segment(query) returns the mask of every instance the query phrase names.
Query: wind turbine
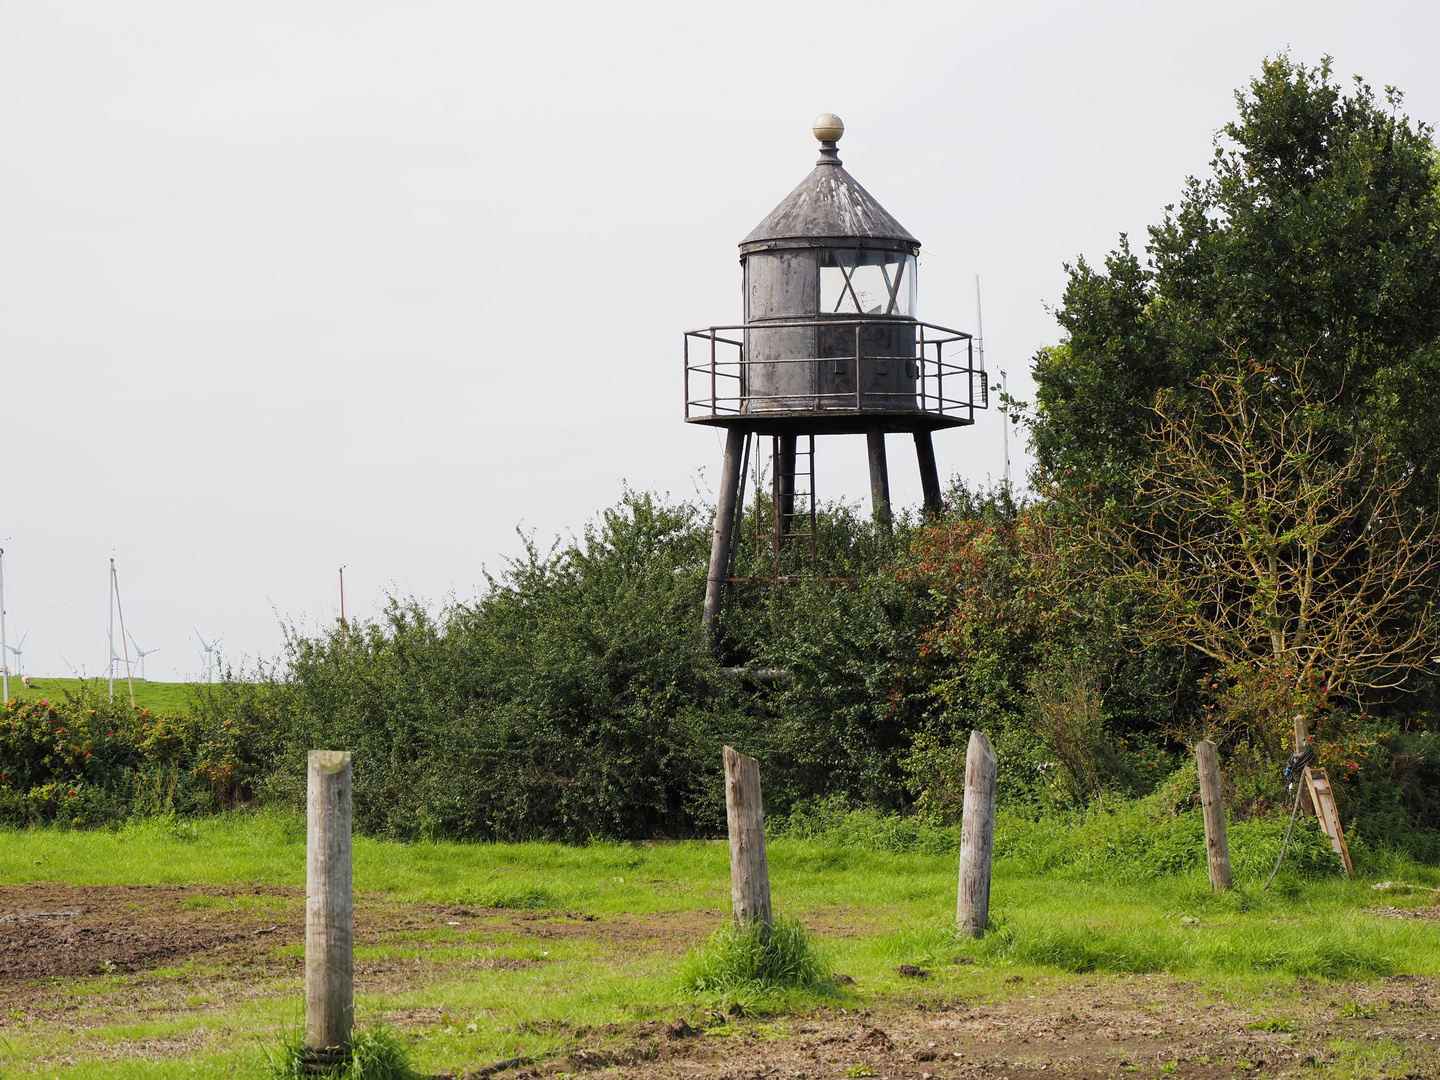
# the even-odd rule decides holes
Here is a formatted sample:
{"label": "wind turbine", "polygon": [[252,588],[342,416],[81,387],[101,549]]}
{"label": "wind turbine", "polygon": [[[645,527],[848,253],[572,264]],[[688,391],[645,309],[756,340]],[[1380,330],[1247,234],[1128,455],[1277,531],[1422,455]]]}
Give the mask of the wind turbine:
{"label": "wind turbine", "polygon": [[23,677],[23,646],[28,634],[28,629],[22,636],[17,645],[13,646],[7,644],[3,647],[15,656],[17,668],[16,674]]}
{"label": "wind turbine", "polygon": [[206,666],[206,679],[207,683],[212,681],[213,651],[219,643],[224,634],[217,636],[213,642],[207,643],[198,630],[199,629],[192,627],[201,644],[205,654]]}
{"label": "wind turbine", "polygon": [[161,650],[159,649],[145,650],[141,649],[131,633],[129,636],[132,643],[135,644],[139,663],[139,677],[142,681],[146,681],[145,668],[145,657],[153,653]]}

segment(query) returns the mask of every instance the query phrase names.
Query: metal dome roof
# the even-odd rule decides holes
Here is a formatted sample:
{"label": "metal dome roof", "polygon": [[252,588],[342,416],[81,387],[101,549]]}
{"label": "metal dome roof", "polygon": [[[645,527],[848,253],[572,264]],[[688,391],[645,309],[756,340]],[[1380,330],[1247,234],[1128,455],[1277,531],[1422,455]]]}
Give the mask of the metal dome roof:
{"label": "metal dome roof", "polygon": [[822,140],[821,156],[812,172],[740,242],[741,254],[770,249],[803,247],[836,246],[835,241],[844,241],[846,246],[906,251],[916,255],[921,244],[843,168],[833,140]]}

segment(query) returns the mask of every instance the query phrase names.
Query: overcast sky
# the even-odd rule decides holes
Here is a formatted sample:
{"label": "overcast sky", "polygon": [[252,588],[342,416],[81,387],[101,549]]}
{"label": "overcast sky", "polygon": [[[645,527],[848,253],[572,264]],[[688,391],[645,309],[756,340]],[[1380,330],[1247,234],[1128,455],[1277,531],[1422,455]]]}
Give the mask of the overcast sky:
{"label": "overcast sky", "polygon": [[[1103,257],[1123,230],[1138,238],[1211,157],[1213,133],[1234,114],[1233,94],[1277,51],[1403,88],[1412,117],[1440,118],[1439,9],[1429,3],[780,3],[646,4],[8,2],[0,3],[0,513],[8,641],[25,632],[24,667],[36,674],[102,673],[106,663],[108,558],[117,559],[126,623],[149,658],[150,678],[191,678],[202,668],[194,627],[237,660],[277,656],[284,622],[313,628],[337,614],[337,567],[346,564],[347,611],[371,616],[389,594],[468,599],[518,548],[517,525],[547,545],[615,501],[625,486],[708,498],[721,453],[717,432],[681,422],[681,331],[740,319],[737,242],[807,174],[817,154],[810,120],[828,109],[846,121],[840,156],[854,176],[921,241],[920,317],[974,330],[974,276],[982,278],[987,359],[1026,398],[1030,356],[1058,337],[1052,315],[1069,259]],[[1000,421],[936,436],[941,472],[980,481],[1001,475]],[[863,438],[821,439],[816,482],[821,497],[863,497]],[[920,501],[909,440],[891,437],[891,480],[899,502]]]}

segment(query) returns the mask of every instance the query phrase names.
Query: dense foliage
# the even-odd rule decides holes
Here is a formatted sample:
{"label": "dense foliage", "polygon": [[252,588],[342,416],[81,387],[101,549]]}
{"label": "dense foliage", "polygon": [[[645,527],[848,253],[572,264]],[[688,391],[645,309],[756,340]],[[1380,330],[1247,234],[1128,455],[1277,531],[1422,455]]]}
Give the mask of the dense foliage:
{"label": "dense foliage", "polygon": [[1380,99],[1358,78],[1349,94],[1334,82],[1328,60],[1310,69],[1283,56],[1269,61],[1237,100],[1238,116],[1220,132],[1209,176],[1188,181],[1180,200],[1150,232],[1143,262],[1124,237],[1100,271],[1081,259],[1073,266],[1059,317],[1065,338],[1036,357],[1037,398],[1029,422],[1047,521],[1091,562],[1074,586],[1128,594],[1131,645],[1154,657],[1181,650],[1201,677],[1202,707],[1177,713],[1182,742],[1207,735],[1221,741],[1236,802],[1243,812],[1266,812],[1277,798],[1275,764],[1294,748],[1293,720],[1303,720],[1339,787],[1344,808],[1374,837],[1430,848],[1437,819],[1419,808],[1435,767],[1429,734],[1436,693],[1431,652],[1440,443],[1435,397],[1440,371],[1440,167],[1429,126],[1405,118],[1393,87]]}
{"label": "dense foliage", "polygon": [[[1223,128],[1208,178],[1188,180],[1181,198],[1149,232],[1148,258],[1143,264],[1124,237],[1101,271],[1082,259],[1074,264],[1058,317],[1066,338],[1037,356],[1033,446],[1043,477],[1123,500],[1145,453],[1145,434],[1158,422],[1149,410],[1160,390],[1191,385],[1200,375],[1224,368],[1236,346],[1258,356],[1302,356],[1335,431],[1351,440],[1373,438],[1381,451],[1410,461],[1425,477],[1440,474],[1440,202],[1440,169],[1428,124],[1413,125],[1399,110],[1400,92],[1387,88],[1383,102],[1360,80],[1348,96],[1332,79],[1329,61],[1310,69],[1283,56],[1266,62],[1261,73],[1237,99],[1239,117]],[[1434,506],[1435,484],[1417,486],[1413,497]]]}
{"label": "dense foliage", "polygon": [[474,604],[459,604],[434,617],[418,604],[394,604],[383,624],[337,626],[321,638],[292,637],[289,672],[297,708],[291,755],[278,783],[301,783],[305,747],[334,746],[356,751],[356,813],[363,828],[396,836],[585,837],[685,833],[698,821],[712,827],[718,808],[706,777],[713,775],[723,739],[743,737],[748,714],[728,707],[736,692],[714,678],[715,666],[698,632],[697,607],[703,586],[706,531],[690,507],[664,506],[648,496],[631,496],[564,549],[543,555],[532,547]]}
{"label": "dense foliage", "polygon": [[205,696],[206,707],[189,718],[160,717],[109,699],[97,683],[83,687],[80,694],[63,702],[10,700],[0,711],[0,824],[30,824],[50,822],[79,825],[102,823],[127,816],[203,812],[226,809],[253,799],[257,782],[274,767],[276,750],[286,727],[276,712],[257,706],[264,688],[231,683]]}
{"label": "dense foliage", "polygon": [[[907,713],[900,688],[918,647],[919,611],[891,575],[880,572],[868,524],[842,511],[829,515],[827,560],[858,579],[840,588],[811,581],[781,590],[759,587],[732,606],[726,626],[727,672],[702,639],[699,615],[709,550],[709,523],[701,509],[631,493],[576,540],[545,555],[533,548],[494,579],[481,599],[432,615],[417,603],[393,604],[383,624],[337,626],[320,638],[292,637],[288,685],[295,701],[290,753],[271,790],[298,800],[305,747],[336,746],[356,751],[357,814],[365,829],[397,836],[557,837],[562,838],[671,836],[722,829],[721,748],[727,741],[768,762],[767,801],[778,811],[799,800],[837,792],[861,802],[897,809],[906,801],[898,759],[906,740]],[[735,668],[783,666],[789,675],[780,686],[761,684]]]}

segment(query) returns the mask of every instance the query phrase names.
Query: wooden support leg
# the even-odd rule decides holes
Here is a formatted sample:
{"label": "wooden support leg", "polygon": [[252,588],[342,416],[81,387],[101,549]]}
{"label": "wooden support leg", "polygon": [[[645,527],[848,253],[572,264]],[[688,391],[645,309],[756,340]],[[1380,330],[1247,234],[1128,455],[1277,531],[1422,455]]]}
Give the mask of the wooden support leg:
{"label": "wooden support leg", "polygon": [[760,781],[757,761],[726,746],[723,750],[727,817],[731,865],[731,886],[734,917],[741,924],[759,922],[763,927],[763,935],[768,937],[773,924],[766,854]]}
{"label": "wooden support leg", "polygon": [[925,507],[927,515],[938,516],[944,511],[937,465],[934,452],[931,431],[915,431],[913,435],[916,448]]}
{"label": "wooden support leg", "polygon": [[872,499],[872,511],[875,522],[881,529],[889,531],[892,519],[884,432],[876,430],[867,433],[867,447]]}
{"label": "wooden support leg", "polygon": [[795,480],[797,437],[792,435],[778,437],[778,453],[774,464],[776,484],[776,519],[779,542],[783,547],[787,536],[792,530],[796,485]]}
{"label": "wooden support leg", "polygon": [[704,629],[707,636],[713,643],[718,619],[723,605],[726,575],[729,566],[742,457],[745,446],[745,432],[731,427],[727,432],[719,494],[703,610]]}

